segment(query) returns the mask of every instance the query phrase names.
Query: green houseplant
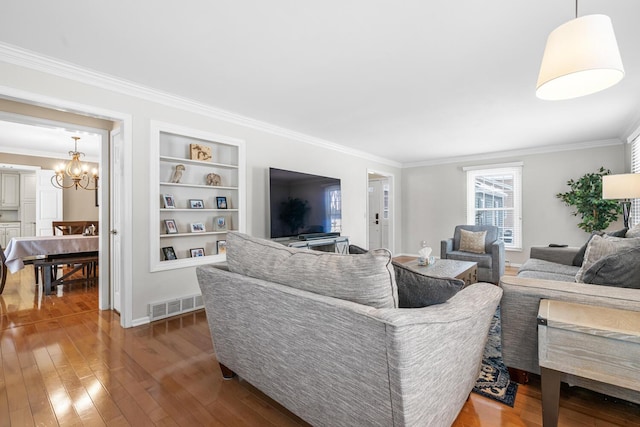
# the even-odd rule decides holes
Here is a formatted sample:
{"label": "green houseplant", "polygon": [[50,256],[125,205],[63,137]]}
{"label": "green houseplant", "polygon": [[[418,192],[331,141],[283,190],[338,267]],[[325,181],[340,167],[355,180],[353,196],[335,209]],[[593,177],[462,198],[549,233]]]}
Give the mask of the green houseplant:
{"label": "green houseplant", "polygon": [[575,216],[580,215],[582,220],[577,226],[587,232],[591,232],[606,229],[613,221],[617,220],[618,216],[622,211],[618,202],[614,200],[606,200],[602,199],[602,176],[611,174],[610,170],[600,167],[599,171],[595,173],[588,173],[577,180],[570,179],[566,184],[570,187],[570,191],[556,194],[556,197],[560,199],[568,206],[575,206],[575,211],[571,213]]}

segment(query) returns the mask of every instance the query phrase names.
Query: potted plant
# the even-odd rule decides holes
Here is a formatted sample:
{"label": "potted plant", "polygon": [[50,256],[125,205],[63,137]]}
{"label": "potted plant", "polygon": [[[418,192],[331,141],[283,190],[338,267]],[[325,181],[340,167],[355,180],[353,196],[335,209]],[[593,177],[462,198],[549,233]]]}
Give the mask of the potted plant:
{"label": "potted plant", "polygon": [[575,211],[571,213],[575,216],[580,215],[582,220],[577,226],[589,233],[594,231],[605,230],[613,221],[617,220],[618,216],[622,211],[618,202],[614,200],[604,200],[602,197],[602,176],[611,174],[610,170],[600,167],[599,171],[595,173],[588,173],[577,180],[570,179],[567,184],[571,188],[569,192],[556,194],[556,197],[560,199],[568,206],[575,206]]}

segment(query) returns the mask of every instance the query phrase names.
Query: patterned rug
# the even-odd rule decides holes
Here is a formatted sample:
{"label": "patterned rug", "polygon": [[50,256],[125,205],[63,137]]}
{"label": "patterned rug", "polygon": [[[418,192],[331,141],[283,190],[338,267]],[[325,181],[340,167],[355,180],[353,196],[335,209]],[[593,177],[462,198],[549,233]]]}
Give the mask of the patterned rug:
{"label": "patterned rug", "polygon": [[518,386],[518,384],[510,380],[508,371],[502,360],[501,353],[501,335],[500,310],[499,306],[493,318],[484,352],[480,375],[472,391],[476,393],[507,405],[513,407]]}

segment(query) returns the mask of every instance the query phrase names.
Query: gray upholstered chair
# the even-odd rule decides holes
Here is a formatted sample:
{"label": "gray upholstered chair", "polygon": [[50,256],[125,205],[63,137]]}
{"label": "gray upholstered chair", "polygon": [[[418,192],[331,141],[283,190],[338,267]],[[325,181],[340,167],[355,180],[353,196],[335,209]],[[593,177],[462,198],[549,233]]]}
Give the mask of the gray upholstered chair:
{"label": "gray upholstered chair", "polygon": [[[441,241],[441,259],[447,259],[476,262],[478,265],[478,280],[483,282],[498,283],[505,270],[505,263],[504,242],[498,238],[498,227],[486,225],[457,225],[455,229],[453,238]],[[485,251],[483,254],[463,251],[460,250],[461,230],[465,230],[473,232],[486,231],[485,243],[484,247]]]}

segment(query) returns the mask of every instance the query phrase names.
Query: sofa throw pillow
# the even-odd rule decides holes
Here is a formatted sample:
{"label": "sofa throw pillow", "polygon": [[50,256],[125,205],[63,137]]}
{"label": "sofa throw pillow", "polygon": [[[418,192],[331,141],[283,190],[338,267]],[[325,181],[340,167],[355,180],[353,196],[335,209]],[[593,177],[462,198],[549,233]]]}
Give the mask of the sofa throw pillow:
{"label": "sofa throw pillow", "polygon": [[[598,235],[603,236],[605,233],[601,231],[595,231],[591,233],[588,239],[585,243],[579,250],[576,254],[573,260],[572,264],[575,266],[581,267],[583,263],[586,249],[591,239],[594,235]],[[605,234],[613,237],[634,237],[634,236],[626,236],[628,228],[623,228],[623,229],[610,232]],[[636,237],[640,237],[640,236],[635,236]]]}
{"label": "sofa throw pillow", "polygon": [[630,229],[626,232],[626,236],[624,237],[631,238],[636,238],[640,237],[640,223],[639,223],[635,225]]}
{"label": "sofa throw pillow", "polygon": [[485,254],[485,245],[486,231],[473,232],[468,230],[461,229],[460,242],[460,246],[459,250],[461,251],[481,254]]}
{"label": "sofa throw pillow", "polygon": [[349,254],[364,254],[368,252],[369,251],[365,249],[356,245],[350,244],[348,248],[348,249]]}
{"label": "sofa throw pillow", "polygon": [[586,249],[583,263],[576,275],[576,282],[584,282],[584,275],[586,271],[598,261],[603,258],[629,248],[640,247],[640,238],[629,238],[613,237],[606,235],[602,236],[594,235],[591,239]]}
{"label": "sofa throw pillow", "polygon": [[398,304],[397,290],[390,252],[384,249],[372,251],[359,255],[347,255],[287,247],[279,243],[253,237],[237,232],[227,232],[227,263],[231,272],[288,286],[323,295],[346,300],[378,308],[397,308]]}
{"label": "sofa throw pillow", "polygon": [[584,273],[583,278],[584,283],[611,286],[640,289],[640,260],[640,246],[629,249],[625,249],[601,259],[595,263]]}
{"label": "sofa throw pillow", "polygon": [[393,265],[395,272],[398,289],[399,305],[400,308],[417,308],[444,303],[464,287],[464,281],[453,278],[438,278],[425,275],[410,269],[401,264],[394,261]]}

